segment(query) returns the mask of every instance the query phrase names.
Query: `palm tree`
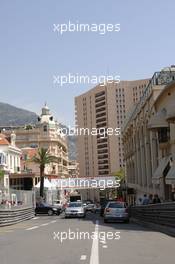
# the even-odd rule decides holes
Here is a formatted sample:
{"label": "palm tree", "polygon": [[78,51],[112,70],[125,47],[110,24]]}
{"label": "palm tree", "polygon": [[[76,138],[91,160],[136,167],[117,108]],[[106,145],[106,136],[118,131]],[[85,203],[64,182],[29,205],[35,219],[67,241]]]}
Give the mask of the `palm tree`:
{"label": "palm tree", "polygon": [[44,193],[44,173],[46,165],[55,162],[53,163],[58,163],[58,161],[59,161],[57,157],[50,154],[49,150],[44,148],[40,148],[37,153],[31,160],[31,162],[33,162],[39,165],[40,169],[40,196],[43,197]]}

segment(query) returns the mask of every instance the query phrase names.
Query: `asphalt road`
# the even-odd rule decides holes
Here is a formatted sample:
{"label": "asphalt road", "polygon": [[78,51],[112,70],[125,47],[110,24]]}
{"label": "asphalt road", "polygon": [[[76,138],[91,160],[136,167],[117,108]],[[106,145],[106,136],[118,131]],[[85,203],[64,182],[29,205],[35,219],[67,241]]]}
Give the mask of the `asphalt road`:
{"label": "asphalt road", "polygon": [[89,213],[85,219],[64,219],[63,216],[40,216],[28,221],[23,222],[12,226],[4,227],[0,227],[0,264],[7,264],[77,264],[81,263],[90,264],[112,264],[116,263],[123,264],[170,264],[174,263],[175,239],[164,234],[143,228],[138,225],[131,223],[130,224],[116,223],[104,224],[102,218],[98,215]]}

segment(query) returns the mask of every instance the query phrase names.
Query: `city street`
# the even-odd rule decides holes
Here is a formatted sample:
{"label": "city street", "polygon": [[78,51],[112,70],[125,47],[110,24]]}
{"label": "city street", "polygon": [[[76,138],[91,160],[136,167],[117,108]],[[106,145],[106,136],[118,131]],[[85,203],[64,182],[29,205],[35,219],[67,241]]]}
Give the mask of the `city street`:
{"label": "city street", "polygon": [[[85,219],[64,219],[63,215],[57,216],[36,216],[34,219],[11,226],[0,228],[0,264],[7,264],[11,263],[16,264],[49,264],[47,263],[56,264],[77,264],[81,263],[96,264],[110,264],[114,263],[125,264],[146,264],[150,263],[155,264],[169,264],[174,262],[174,245],[175,239],[164,234],[146,229],[138,225],[132,223],[128,224],[122,223],[113,223],[103,224],[103,218],[96,214],[88,213]],[[91,234],[95,231],[98,233],[98,239],[80,238],[80,232],[87,232],[86,235]],[[67,236],[70,229],[72,233],[70,237]],[[57,232],[64,232],[61,237],[61,233]],[[112,240],[112,234],[115,234]],[[75,237],[72,236],[74,231]],[[60,239],[62,238],[62,243]]]}

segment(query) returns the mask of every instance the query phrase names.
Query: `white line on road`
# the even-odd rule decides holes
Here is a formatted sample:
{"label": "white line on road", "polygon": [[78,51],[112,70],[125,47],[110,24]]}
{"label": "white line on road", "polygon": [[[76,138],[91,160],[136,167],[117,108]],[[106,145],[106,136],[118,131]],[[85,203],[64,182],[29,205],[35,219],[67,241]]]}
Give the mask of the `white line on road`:
{"label": "white line on road", "polygon": [[95,233],[92,244],[91,253],[90,260],[90,264],[99,264],[99,251],[98,238],[98,234],[99,222],[100,221],[96,220],[95,231]]}
{"label": "white line on road", "polygon": [[82,255],[80,259],[81,260],[86,260],[87,256],[86,255]]}
{"label": "white line on road", "polygon": [[54,220],[49,223],[56,223],[57,221],[58,220]]}
{"label": "white line on road", "polygon": [[108,246],[107,245],[103,245],[103,248],[108,248]]}
{"label": "white line on road", "polygon": [[48,223],[44,223],[44,224],[39,225],[41,226],[46,226],[50,224]]}
{"label": "white line on road", "polygon": [[27,231],[36,229],[40,226],[34,226],[30,228],[25,229],[27,230]]}
{"label": "white line on road", "polygon": [[35,220],[39,219],[39,217],[35,217],[31,220]]}

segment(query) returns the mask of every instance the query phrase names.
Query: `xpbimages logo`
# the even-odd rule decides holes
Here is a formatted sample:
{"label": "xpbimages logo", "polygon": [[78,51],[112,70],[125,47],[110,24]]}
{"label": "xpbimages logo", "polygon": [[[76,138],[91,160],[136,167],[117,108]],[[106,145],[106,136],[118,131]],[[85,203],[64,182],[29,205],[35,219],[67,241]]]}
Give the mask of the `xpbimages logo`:
{"label": "xpbimages logo", "polygon": [[104,35],[109,32],[119,32],[120,30],[120,23],[115,24],[109,23],[108,24],[102,23],[96,24],[98,23],[79,23],[79,21],[77,21],[74,23],[69,20],[67,23],[57,24],[54,23],[53,26],[53,31],[57,33],[59,34],[57,35],[62,35],[67,32],[90,32],[97,33],[101,35]]}
{"label": "xpbimages logo", "polygon": [[54,232],[53,233],[53,239],[58,241],[61,243],[65,242],[67,240],[98,240],[119,240],[120,238],[120,231],[113,232],[111,231],[106,232],[102,231],[95,232],[97,231],[90,232],[86,231],[80,231],[78,228],[74,231],[69,228],[68,231]]}
{"label": "xpbimages logo", "polygon": [[53,75],[53,84],[61,87],[65,85],[66,84],[88,84],[95,85],[99,84],[101,86],[105,86],[106,84],[110,84],[114,83],[116,84],[120,83],[120,75],[92,75],[73,73],[66,73],[68,74],[60,75]]}
{"label": "xpbimages logo", "polygon": [[87,128],[73,127],[69,125],[68,127],[60,127],[57,132],[59,133],[57,134],[61,136],[59,137],[72,136],[98,136],[103,139],[104,138],[107,136],[120,136],[121,134],[121,128],[119,127],[113,128],[107,127],[109,128],[100,128],[92,127],[91,129]]}

